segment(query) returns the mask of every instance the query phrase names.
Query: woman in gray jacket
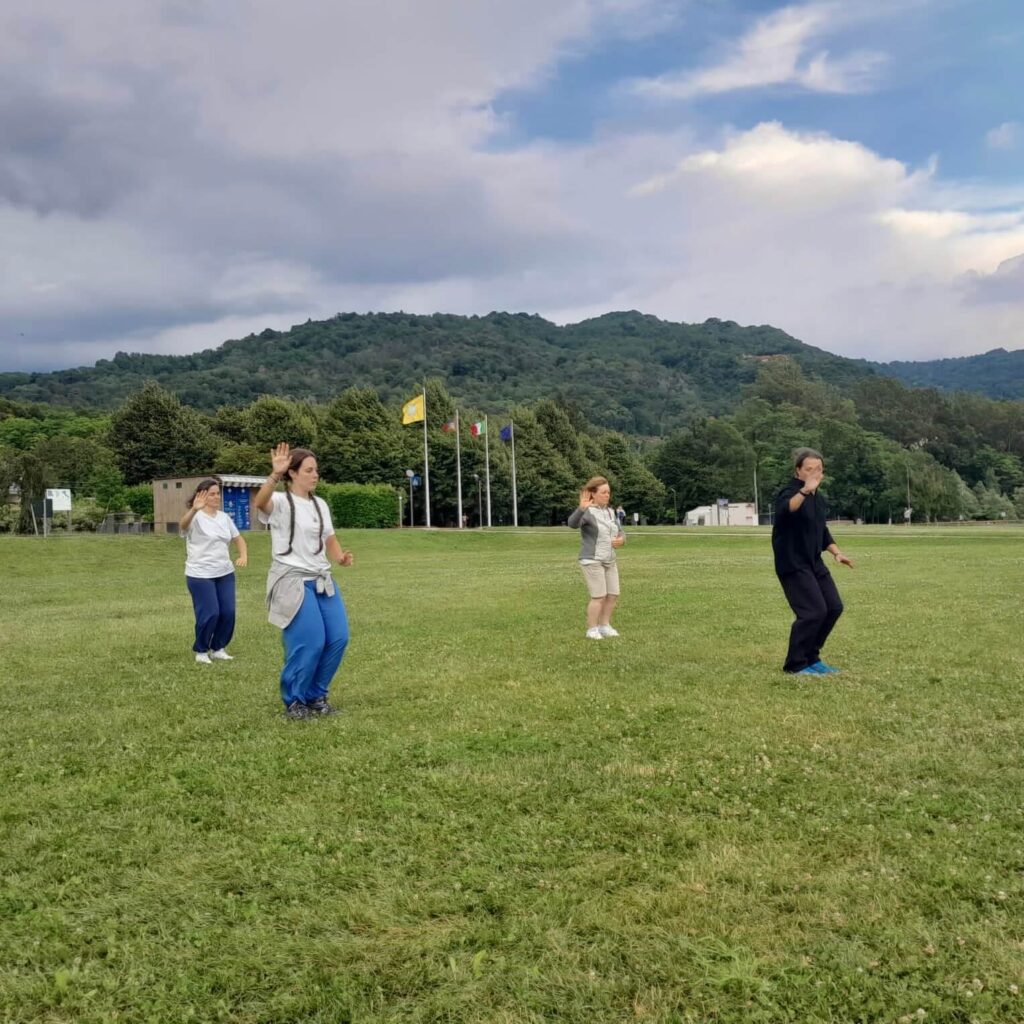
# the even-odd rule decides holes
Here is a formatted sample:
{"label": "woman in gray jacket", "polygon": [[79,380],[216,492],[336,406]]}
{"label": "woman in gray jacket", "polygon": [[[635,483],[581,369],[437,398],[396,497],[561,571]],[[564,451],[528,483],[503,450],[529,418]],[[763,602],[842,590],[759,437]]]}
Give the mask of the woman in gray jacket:
{"label": "woman in gray jacket", "polygon": [[625,536],[614,511],[610,505],[611,491],[607,479],[599,475],[590,479],[581,491],[579,507],[569,516],[568,525],[581,530],[581,546],[579,561],[589,594],[586,637],[595,641],[620,635],[609,623],[620,592],[615,550],[625,542]]}

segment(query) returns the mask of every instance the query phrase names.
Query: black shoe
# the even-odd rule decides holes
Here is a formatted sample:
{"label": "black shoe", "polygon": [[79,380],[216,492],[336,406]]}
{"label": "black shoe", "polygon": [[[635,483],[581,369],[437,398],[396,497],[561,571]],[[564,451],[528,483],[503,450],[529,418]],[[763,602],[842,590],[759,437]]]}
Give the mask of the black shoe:
{"label": "black shoe", "polygon": [[329,703],[326,697],[321,697],[310,702],[306,707],[311,716],[325,716],[337,714],[338,710]]}
{"label": "black shoe", "polygon": [[300,701],[294,701],[287,706],[284,712],[284,716],[289,719],[297,720],[310,718],[312,714],[311,710],[307,705]]}

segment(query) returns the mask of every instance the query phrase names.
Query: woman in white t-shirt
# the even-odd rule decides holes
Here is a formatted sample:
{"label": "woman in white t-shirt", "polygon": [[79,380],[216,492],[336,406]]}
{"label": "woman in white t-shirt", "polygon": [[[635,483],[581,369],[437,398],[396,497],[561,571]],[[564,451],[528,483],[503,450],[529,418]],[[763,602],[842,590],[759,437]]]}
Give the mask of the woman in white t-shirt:
{"label": "woman in white t-shirt", "polygon": [[[247,565],[247,546],[230,517],[221,510],[221,484],[218,478],[211,477],[201,481],[187,503],[188,510],[179,522],[180,531],[186,541],[186,557],[185,574],[195,613],[195,661],[201,664],[211,664],[213,660],[233,660],[226,650],[234,631],[236,608],[234,568]],[[238,555],[233,566],[228,545],[234,542]]]}
{"label": "woman in white t-shirt", "polygon": [[[342,550],[335,534],[328,504],[314,494],[319,478],[316,456],[306,448],[290,450],[288,444],[279,444],[271,453],[272,472],[255,497],[260,520],[270,526],[272,559],[267,585],[268,620],[283,630],[285,661],[280,678],[281,694],[287,718],[300,719],[336,713],[328,700],[329,687],[341,663],[350,636],[346,609],[331,573],[331,561],[342,566],[352,566],[353,553]],[[285,492],[276,492],[276,485],[284,481]]]}

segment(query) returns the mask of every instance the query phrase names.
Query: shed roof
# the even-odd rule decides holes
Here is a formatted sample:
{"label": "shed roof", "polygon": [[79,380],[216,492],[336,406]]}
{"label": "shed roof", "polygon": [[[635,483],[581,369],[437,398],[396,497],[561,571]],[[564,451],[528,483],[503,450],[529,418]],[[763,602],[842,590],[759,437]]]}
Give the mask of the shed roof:
{"label": "shed roof", "polygon": [[204,474],[193,474],[182,476],[155,478],[154,483],[172,480],[199,480],[216,475],[226,486],[259,487],[266,482],[267,476],[239,474],[208,473]]}

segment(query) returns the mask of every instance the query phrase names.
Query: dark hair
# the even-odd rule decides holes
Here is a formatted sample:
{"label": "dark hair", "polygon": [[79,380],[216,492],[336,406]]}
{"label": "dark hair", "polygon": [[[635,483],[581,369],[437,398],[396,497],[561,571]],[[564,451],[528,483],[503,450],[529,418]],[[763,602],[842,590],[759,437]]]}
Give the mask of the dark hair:
{"label": "dark hair", "polygon": [[200,481],[186,502],[186,507],[191,508],[196,497],[202,491],[208,491],[212,486],[216,486],[221,490],[223,487],[220,477],[209,477]]}
{"label": "dark hair", "polygon": [[816,459],[824,463],[823,457],[820,452],[812,448],[806,447],[802,447],[794,450],[793,455],[795,469],[800,469],[806,459]]}
{"label": "dark hair", "polygon": [[[304,448],[296,448],[291,451],[289,463],[284,476],[285,492],[290,512],[290,520],[288,546],[286,551],[277,553],[283,556],[292,554],[295,528],[295,510],[294,501],[290,488],[292,473],[297,471],[303,462],[308,458],[317,458],[311,450]],[[323,515],[317,498],[314,493],[311,498],[317,517],[319,526],[318,537],[318,546],[314,554],[320,553],[324,547],[323,535],[324,529]]]}

